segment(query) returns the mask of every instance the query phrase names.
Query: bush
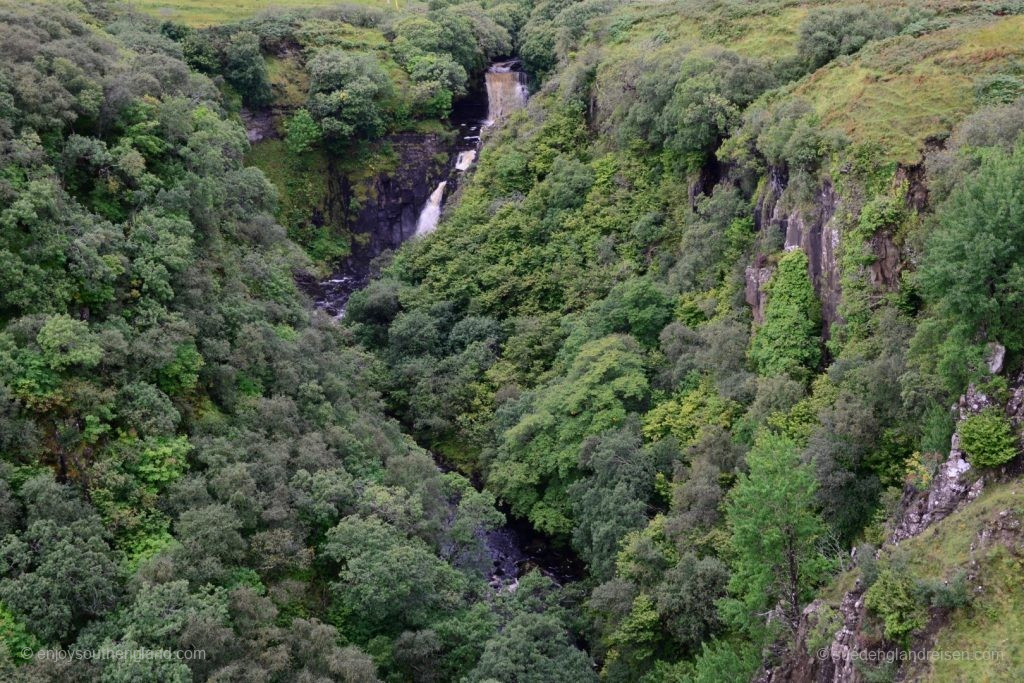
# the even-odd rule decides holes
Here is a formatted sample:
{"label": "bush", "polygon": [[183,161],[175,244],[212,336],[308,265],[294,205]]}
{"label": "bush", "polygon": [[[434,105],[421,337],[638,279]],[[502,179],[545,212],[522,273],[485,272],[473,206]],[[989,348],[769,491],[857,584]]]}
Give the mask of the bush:
{"label": "bush", "polygon": [[965,420],[960,426],[961,447],[972,464],[979,467],[995,467],[1013,459],[1017,453],[1015,439],[1009,422],[996,408],[990,408]]}
{"label": "bush", "polygon": [[995,74],[979,80],[975,85],[975,93],[977,101],[982,105],[1001,104],[1009,104],[1024,95],[1024,81],[1017,77],[1009,74]]}
{"label": "bush", "polygon": [[895,16],[884,10],[876,10],[860,6],[838,8],[824,8],[810,13],[801,25],[797,48],[799,56],[805,60],[808,67],[813,70],[842,55],[854,54],[870,41],[882,39],[896,34],[912,19],[907,13]]}
{"label": "bush", "polygon": [[[271,103],[272,95],[267,68],[260,50],[259,40],[254,34],[247,32],[239,32],[233,36],[224,51],[224,74],[226,79],[239,93],[246,104],[253,106],[263,106]],[[202,52],[195,52],[195,60],[201,65]]]}
{"label": "bush", "polygon": [[914,582],[908,574],[890,567],[882,570],[877,579],[865,595],[865,606],[883,620],[883,631],[886,638],[902,643],[915,631],[926,625],[927,615],[924,606],[917,601]]}
{"label": "bush", "polygon": [[308,109],[313,118],[318,121],[325,137],[330,140],[344,144],[351,142],[353,138],[374,139],[386,133],[384,101],[394,93],[392,82],[375,55],[368,53],[353,53],[333,48],[319,51],[309,64],[311,82]]}
{"label": "bush", "polygon": [[286,143],[289,151],[293,154],[300,154],[312,148],[320,140],[320,128],[306,109],[299,109],[288,121],[286,125],[287,131]]}
{"label": "bush", "polygon": [[808,258],[801,249],[788,252],[780,261],[778,269],[769,284],[763,324],[755,331],[749,352],[749,359],[760,375],[787,374],[795,379],[803,379],[817,366],[820,359],[819,328],[819,304],[808,275]]}

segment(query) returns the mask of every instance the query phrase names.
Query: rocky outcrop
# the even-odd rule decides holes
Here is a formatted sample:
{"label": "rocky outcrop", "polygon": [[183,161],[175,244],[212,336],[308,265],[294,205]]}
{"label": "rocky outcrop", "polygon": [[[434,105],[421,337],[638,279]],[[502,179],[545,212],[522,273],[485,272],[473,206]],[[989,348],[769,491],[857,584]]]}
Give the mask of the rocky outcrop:
{"label": "rocky outcrop", "polygon": [[948,459],[942,464],[932,480],[932,484],[926,492],[921,493],[912,488],[905,492],[901,505],[903,512],[889,538],[889,542],[895,544],[918,535],[928,527],[946,517],[963,505],[977,498],[984,488],[984,477],[971,482],[967,476],[972,466],[967,462],[959,448],[959,436],[954,434],[952,448]]}
{"label": "rocky outcrop", "polygon": [[894,242],[891,234],[887,231],[882,231],[871,237],[869,244],[875,259],[868,267],[867,272],[868,282],[875,291],[893,291],[898,288],[902,265],[900,250]]}
{"label": "rocky outcrop", "polygon": [[245,128],[248,141],[252,144],[267,140],[276,139],[280,137],[275,125],[275,113],[271,110],[250,110],[244,107],[240,110],[240,117]]}
{"label": "rocky outcrop", "polygon": [[[841,233],[839,217],[842,213],[842,201],[830,180],[824,180],[815,193],[813,201],[795,205],[787,196],[788,176],[783,169],[771,168],[758,197],[754,215],[755,229],[766,235],[774,231],[782,237],[785,249],[801,248],[808,257],[808,273],[820,302],[823,324],[823,335],[827,338],[832,325],[839,321],[838,309],[841,297],[840,247]],[[898,289],[903,265],[903,258],[890,230],[884,228],[869,238],[868,245],[874,257],[864,273],[868,283],[875,292],[890,292]],[[923,182],[923,171],[916,167],[899,168],[893,182],[899,187],[905,187],[907,206],[919,211],[927,206],[928,194]],[[759,265],[747,269],[747,301],[753,307],[762,301],[755,290],[760,274]]]}
{"label": "rocky outcrop", "polygon": [[[788,208],[782,200],[789,179],[781,169],[772,169],[757,204],[755,212],[755,228],[763,231],[778,230],[784,238],[784,245],[787,249],[800,248],[807,254],[809,276],[821,303],[824,332],[827,337],[829,327],[837,318],[837,312],[840,296],[840,275],[838,266],[839,230],[835,216],[840,203],[832,183],[825,180],[818,191],[811,207],[792,206]],[[748,270],[748,287],[751,280]]]}
{"label": "rocky outcrop", "polygon": [[308,273],[297,273],[298,284],[312,297],[316,305],[334,315],[341,314],[351,293],[366,285],[370,278],[373,260],[385,252],[395,249],[415,233],[419,214],[431,193],[447,174],[452,160],[450,139],[438,134],[403,133],[390,136],[386,141],[396,158],[391,170],[383,170],[368,176],[353,175],[342,171],[333,159],[329,165],[327,215],[319,214],[312,216],[312,222],[319,227],[326,224],[343,226],[352,237],[350,256],[336,267],[330,278],[320,281]]}
{"label": "rocky outcrop", "polygon": [[[860,631],[865,615],[863,592],[859,588],[845,595],[837,613],[822,600],[815,600],[803,609],[796,636],[796,651],[800,652],[800,656],[788,655],[779,666],[764,669],[756,679],[757,683],[808,682],[823,683],[852,683],[860,680],[853,653],[866,649],[870,644]],[[812,644],[812,634],[833,624],[837,615],[841,625],[830,642],[824,645]]]}
{"label": "rocky outcrop", "polygon": [[[775,666],[763,668],[756,680],[760,683],[776,683],[780,681],[813,681],[817,683],[858,683],[863,680],[853,653],[887,646],[865,632],[864,626],[867,615],[864,602],[864,591],[858,580],[857,586],[843,596],[838,612],[842,622],[829,644],[811,651],[811,634],[820,629],[822,619],[828,609],[833,616],[836,612],[821,600],[814,601],[803,610],[794,643]],[[887,545],[895,545],[914,537],[979,497],[987,483],[1019,476],[1022,465],[1017,461],[980,475],[974,471],[961,448],[959,433],[953,433],[949,455],[932,478],[927,489],[921,491],[909,485],[905,489],[900,508],[887,539]],[[1024,556],[1024,540],[1021,533],[1022,523],[1012,511],[1006,511],[981,531],[972,545],[973,551],[996,542]],[[993,398],[972,385],[950,410],[957,424],[989,408],[1001,406]],[[1006,416],[1018,430],[1024,423],[1024,370],[1011,382],[1011,395],[1005,407]],[[994,375],[1002,371],[1006,351],[1001,345],[992,344],[987,366]]]}
{"label": "rocky outcrop", "polygon": [[[901,505],[901,512],[887,541],[893,544],[918,535],[927,528],[978,497],[985,486],[985,476],[973,476],[970,465],[960,447],[960,435],[954,432],[951,441],[949,456],[934,476],[928,489],[922,492],[911,486],[906,487]],[[957,424],[995,404],[990,397],[971,386],[953,408]]]}
{"label": "rocky outcrop", "polygon": [[836,320],[840,294],[840,275],[838,266],[839,230],[834,219],[839,202],[832,183],[825,181],[815,199],[813,211],[809,216],[798,208],[773,218],[784,232],[786,249],[801,248],[807,256],[810,278],[821,303],[822,319],[826,328]]}
{"label": "rocky outcrop", "polygon": [[761,255],[753,266],[747,267],[745,273],[745,301],[750,306],[755,323],[759,324],[764,321],[764,309],[767,299],[766,295],[767,287],[774,272],[773,268],[769,267],[767,258]]}

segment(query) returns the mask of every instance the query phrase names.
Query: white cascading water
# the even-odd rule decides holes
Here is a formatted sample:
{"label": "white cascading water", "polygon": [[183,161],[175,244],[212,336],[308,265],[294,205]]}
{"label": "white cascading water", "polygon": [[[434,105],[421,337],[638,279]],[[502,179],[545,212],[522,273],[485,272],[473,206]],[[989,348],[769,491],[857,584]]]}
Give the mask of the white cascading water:
{"label": "white cascading water", "polygon": [[516,69],[520,64],[514,60],[494,64],[488,69],[485,75],[485,82],[488,99],[488,117],[485,125],[490,126],[508,117],[512,112],[525,107],[529,95],[526,83],[526,74]]}
{"label": "white cascading water", "polygon": [[420,236],[428,234],[435,230],[439,221],[443,196],[447,181],[442,181],[430,195],[418,218],[415,232],[415,236]]}
{"label": "white cascading water", "polygon": [[464,171],[468,170],[475,160],[478,152],[474,149],[461,151],[458,155],[455,165],[455,169],[459,171]]}
{"label": "white cascading water", "polygon": [[[529,92],[526,83],[526,75],[521,71],[517,60],[492,64],[485,73],[485,82],[488,99],[488,116],[482,125],[491,126],[507,118],[513,112],[526,106]],[[429,234],[436,229],[440,218],[445,189],[448,181],[442,181],[430,195],[419,215],[414,235],[418,237]],[[477,148],[459,151],[454,167],[457,171],[466,172],[476,160]],[[471,136],[475,140],[479,141],[479,136]]]}

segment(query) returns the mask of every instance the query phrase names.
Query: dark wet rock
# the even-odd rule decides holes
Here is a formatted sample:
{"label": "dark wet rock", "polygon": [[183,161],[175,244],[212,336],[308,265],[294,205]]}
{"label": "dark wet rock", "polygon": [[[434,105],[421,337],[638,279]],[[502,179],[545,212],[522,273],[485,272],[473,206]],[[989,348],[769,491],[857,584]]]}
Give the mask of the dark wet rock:
{"label": "dark wet rock", "polygon": [[240,117],[245,128],[248,140],[251,144],[266,140],[278,139],[280,137],[275,126],[275,114],[270,110],[264,110],[252,111],[243,107],[240,113]]}

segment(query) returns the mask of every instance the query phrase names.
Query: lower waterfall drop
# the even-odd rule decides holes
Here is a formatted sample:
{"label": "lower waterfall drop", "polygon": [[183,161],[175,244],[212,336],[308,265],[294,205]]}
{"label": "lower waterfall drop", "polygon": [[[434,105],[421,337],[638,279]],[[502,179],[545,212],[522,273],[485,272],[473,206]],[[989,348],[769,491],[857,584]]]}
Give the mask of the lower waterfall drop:
{"label": "lower waterfall drop", "polygon": [[430,195],[418,218],[416,228],[414,235],[418,237],[431,233],[436,229],[440,218],[442,201],[447,182],[443,180]]}
{"label": "lower waterfall drop", "polygon": [[455,169],[459,171],[464,171],[468,170],[475,160],[477,155],[476,149],[470,149],[459,152],[455,165]]}

